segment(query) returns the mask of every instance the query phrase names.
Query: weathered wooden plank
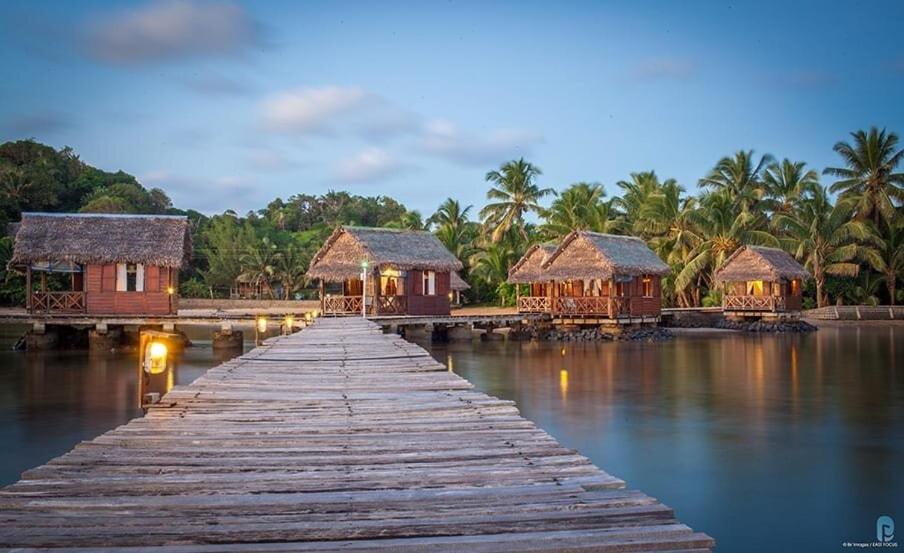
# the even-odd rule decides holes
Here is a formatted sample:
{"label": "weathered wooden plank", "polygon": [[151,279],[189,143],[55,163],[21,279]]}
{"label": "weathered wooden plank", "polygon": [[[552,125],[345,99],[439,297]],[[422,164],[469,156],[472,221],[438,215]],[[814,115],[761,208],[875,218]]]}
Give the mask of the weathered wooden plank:
{"label": "weathered wooden plank", "polygon": [[212,369],[189,386],[177,387],[143,417],[75,447],[71,452],[25,473],[20,481],[0,491],[0,547],[146,551],[439,551],[708,551],[713,540],[676,522],[670,509],[597,468],[579,453],[564,447],[520,415],[514,404],[476,392],[471,384],[449,372],[416,345],[380,332],[374,324],[358,319],[323,319],[297,335],[269,341],[266,345]]}

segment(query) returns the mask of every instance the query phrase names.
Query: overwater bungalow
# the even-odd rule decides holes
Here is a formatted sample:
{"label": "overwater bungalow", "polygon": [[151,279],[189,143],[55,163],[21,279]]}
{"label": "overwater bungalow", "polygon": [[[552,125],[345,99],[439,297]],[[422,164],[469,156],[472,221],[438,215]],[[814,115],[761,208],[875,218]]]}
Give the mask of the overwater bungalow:
{"label": "overwater bungalow", "polygon": [[530,295],[517,297],[519,312],[549,312],[558,320],[578,320],[582,322],[612,324],[658,322],[661,314],[661,278],[669,272],[668,266],[639,238],[598,233],[587,231],[576,231],[569,234],[557,247],[547,244],[532,247],[510,272],[509,282],[530,284]]}
{"label": "overwater bungalow", "polygon": [[[517,302],[517,308],[520,313],[540,313],[551,312],[553,292],[553,283],[543,268],[543,264],[557,250],[557,245],[553,243],[546,243],[532,245],[517,263],[510,268],[508,282],[516,284]],[[521,295],[522,287],[526,287],[528,293]]]}
{"label": "overwater bungalow", "polygon": [[449,315],[450,309],[451,275],[462,268],[461,263],[431,232],[345,226],[335,230],[312,260],[307,276],[320,281],[321,312],[325,315],[340,315],[361,314],[364,304],[368,315]]}
{"label": "overwater bungalow", "polygon": [[715,280],[723,286],[723,309],[727,315],[762,317],[761,316],[797,315],[800,311],[802,306],[802,283],[810,277],[806,269],[789,254],[781,249],[759,246],[744,246],[735,251],[715,274]]}
{"label": "overwater bungalow", "polygon": [[31,313],[74,313],[130,315],[163,315],[176,313],[178,301],[178,271],[191,255],[191,244],[188,221],[185,216],[141,215],[24,213],[15,235],[14,249],[10,267],[26,275],[26,308]]}

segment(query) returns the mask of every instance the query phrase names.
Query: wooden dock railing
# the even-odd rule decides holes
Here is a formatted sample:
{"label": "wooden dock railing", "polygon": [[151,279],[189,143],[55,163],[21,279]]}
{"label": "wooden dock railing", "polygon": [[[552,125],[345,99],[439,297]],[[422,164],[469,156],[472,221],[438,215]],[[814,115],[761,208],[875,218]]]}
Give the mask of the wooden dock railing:
{"label": "wooden dock railing", "polygon": [[506,551],[709,551],[712,539],[679,523],[669,508],[600,470],[579,453],[564,447],[519,414],[513,402],[485,395],[435,361],[426,351],[359,318],[320,319],[301,333],[281,338],[212,369],[188,386],[177,386],[146,414],[26,473],[20,481],[0,491],[0,548],[78,548],[115,552],[134,545],[144,551],[212,552],[217,551],[398,551],[402,552],[449,551],[499,552]]}

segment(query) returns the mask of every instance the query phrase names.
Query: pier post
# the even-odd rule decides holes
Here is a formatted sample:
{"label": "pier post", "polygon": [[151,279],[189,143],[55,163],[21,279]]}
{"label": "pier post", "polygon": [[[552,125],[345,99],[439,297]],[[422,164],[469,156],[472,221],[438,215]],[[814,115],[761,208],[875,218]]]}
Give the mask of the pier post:
{"label": "pier post", "polygon": [[107,351],[114,349],[120,345],[122,337],[122,328],[109,328],[106,323],[97,323],[94,329],[89,330],[88,338],[89,350],[94,352]]}
{"label": "pier post", "polygon": [[473,339],[472,329],[472,325],[468,323],[463,324],[456,324],[449,327],[447,333],[447,337],[449,341],[469,341]]}
{"label": "pier post", "polygon": [[212,338],[212,346],[214,350],[239,350],[243,349],[244,336],[242,331],[234,330],[231,324],[223,323],[219,331],[214,331]]}

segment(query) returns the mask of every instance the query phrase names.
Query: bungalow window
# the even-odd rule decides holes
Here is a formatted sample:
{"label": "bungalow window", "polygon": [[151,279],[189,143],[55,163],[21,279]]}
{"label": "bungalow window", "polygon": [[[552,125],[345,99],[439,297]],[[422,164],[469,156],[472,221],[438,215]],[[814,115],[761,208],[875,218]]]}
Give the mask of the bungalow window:
{"label": "bungalow window", "polygon": [[651,276],[642,276],[642,293],[643,297],[649,298],[653,297],[653,284]]}
{"label": "bungalow window", "polygon": [[791,280],[791,295],[794,296],[798,296],[801,294],[800,281],[799,279],[795,279]]}
{"label": "bungalow window", "polygon": [[386,270],[381,273],[381,296],[392,296],[405,295],[405,272],[392,270]]}
{"label": "bungalow window", "polygon": [[117,264],[116,291],[140,292],[144,291],[144,264],[122,263]]}
{"label": "bungalow window", "polygon": [[435,284],[435,271],[423,271],[423,295],[436,295]]}
{"label": "bungalow window", "polygon": [[626,294],[626,283],[622,282],[618,282],[617,281],[615,291],[616,289],[616,294],[614,294],[618,297],[624,297]]}
{"label": "bungalow window", "polygon": [[757,296],[762,296],[764,291],[764,282],[761,280],[755,280],[753,281],[747,281],[747,290],[746,295]]}

